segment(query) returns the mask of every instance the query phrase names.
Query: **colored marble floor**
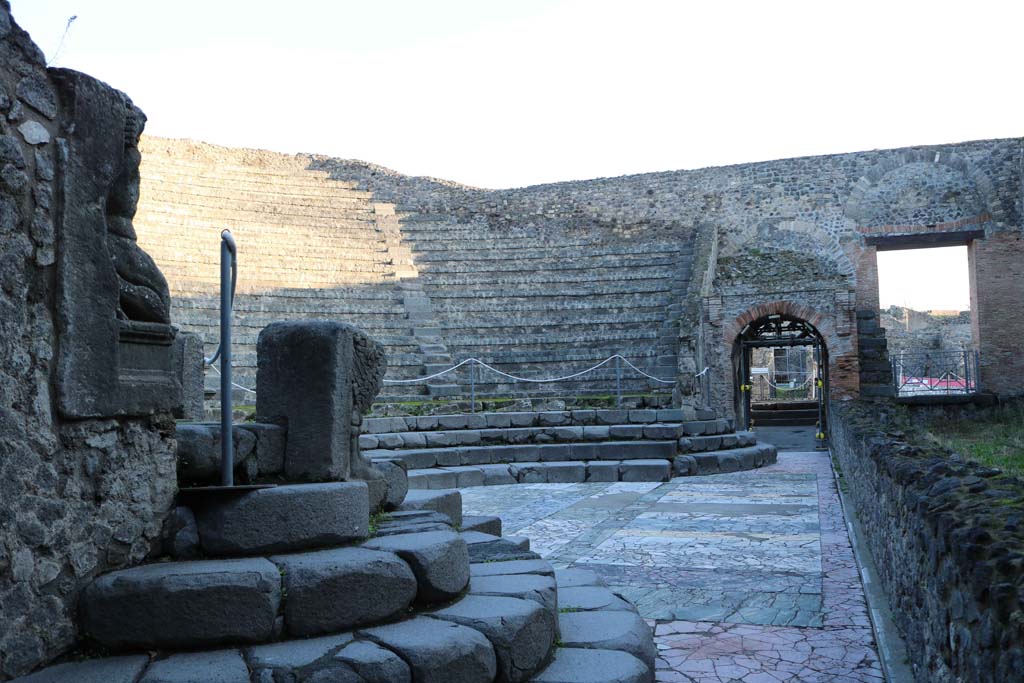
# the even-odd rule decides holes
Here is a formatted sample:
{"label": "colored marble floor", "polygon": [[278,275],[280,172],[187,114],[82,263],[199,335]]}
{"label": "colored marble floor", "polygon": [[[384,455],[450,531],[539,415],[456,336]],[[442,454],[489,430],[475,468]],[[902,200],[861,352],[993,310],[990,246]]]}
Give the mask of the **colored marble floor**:
{"label": "colored marble floor", "polygon": [[660,654],[656,681],[669,683],[856,683],[883,680],[861,585],[827,453],[780,452],[778,464],[755,471],[678,479],[665,483],[528,484],[462,489],[465,514],[500,515],[507,535],[528,535],[533,549],[560,567],[582,567],[598,571],[615,591],[631,599],[654,627]]}

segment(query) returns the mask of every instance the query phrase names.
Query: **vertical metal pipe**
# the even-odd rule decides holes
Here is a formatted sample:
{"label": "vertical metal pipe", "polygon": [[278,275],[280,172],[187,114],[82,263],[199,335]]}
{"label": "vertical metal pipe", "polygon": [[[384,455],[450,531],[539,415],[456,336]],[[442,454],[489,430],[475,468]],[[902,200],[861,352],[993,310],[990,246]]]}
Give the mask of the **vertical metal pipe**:
{"label": "vertical metal pipe", "polygon": [[475,388],[476,380],[476,363],[470,363],[470,372],[471,394],[471,413],[475,413],[475,400],[476,392]]}
{"label": "vertical metal pipe", "polygon": [[221,481],[223,486],[233,486],[233,440],[232,363],[231,334],[232,302],[232,261],[234,256],[227,240],[222,235],[220,284],[221,292],[221,314],[220,325],[221,347],[220,367],[221,371]]}
{"label": "vertical metal pipe", "polygon": [[622,397],[621,378],[622,374],[621,369],[621,359],[617,354],[615,357],[616,385],[616,394],[617,398],[616,403],[617,408],[622,406]]}

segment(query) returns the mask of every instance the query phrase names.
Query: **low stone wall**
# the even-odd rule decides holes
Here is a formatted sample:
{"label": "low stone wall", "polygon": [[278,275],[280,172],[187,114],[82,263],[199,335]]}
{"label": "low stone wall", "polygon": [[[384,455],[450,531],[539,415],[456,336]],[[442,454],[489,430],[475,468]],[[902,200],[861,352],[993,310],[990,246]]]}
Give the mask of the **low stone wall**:
{"label": "low stone wall", "polygon": [[906,638],[917,682],[924,683],[968,682],[979,683],[1018,680],[1024,670],[1024,514],[1024,482],[980,465],[958,461],[948,451],[928,446],[910,432],[906,409],[858,402],[833,403],[830,424],[832,450],[863,527],[899,627]]}

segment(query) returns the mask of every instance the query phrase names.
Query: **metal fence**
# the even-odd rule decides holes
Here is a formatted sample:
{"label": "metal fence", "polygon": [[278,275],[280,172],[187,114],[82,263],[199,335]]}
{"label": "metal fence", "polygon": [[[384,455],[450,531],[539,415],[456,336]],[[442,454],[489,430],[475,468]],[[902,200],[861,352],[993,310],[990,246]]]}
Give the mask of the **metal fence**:
{"label": "metal fence", "polygon": [[969,350],[960,351],[941,351],[901,352],[891,360],[892,364],[894,385],[898,396],[957,395],[967,395],[976,393],[979,389],[978,380],[979,353]]}

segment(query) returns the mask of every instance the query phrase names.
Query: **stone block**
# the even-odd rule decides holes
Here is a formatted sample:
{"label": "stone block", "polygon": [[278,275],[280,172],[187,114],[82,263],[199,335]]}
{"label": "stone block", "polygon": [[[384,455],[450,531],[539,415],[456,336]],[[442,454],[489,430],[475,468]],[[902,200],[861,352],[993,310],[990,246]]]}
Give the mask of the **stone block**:
{"label": "stone block", "polygon": [[584,586],[566,588],[558,591],[560,609],[565,610],[578,611],[609,610],[635,612],[635,608],[606,587]]}
{"label": "stone block", "polygon": [[484,473],[484,486],[515,484],[517,481],[510,471],[510,466],[506,464],[496,464],[492,465],[482,465],[479,469]]}
{"label": "stone block", "polygon": [[566,412],[558,411],[537,412],[537,425],[545,427],[566,425],[571,422],[570,414]]}
{"label": "stone block", "polygon": [[644,663],[650,671],[654,671],[657,651],[654,643],[652,630],[638,614],[622,611],[561,613],[559,617],[562,647],[613,650],[629,653]]}
{"label": "stone block", "polygon": [[629,423],[627,410],[614,409],[612,410],[599,410],[595,411],[595,419],[598,424],[611,425],[619,425]]}
{"label": "stone block", "polygon": [[214,651],[174,654],[164,659],[160,659],[152,663],[139,683],[195,683],[199,681],[206,683],[249,683],[250,677],[249,670],[244,659],[237,650],[220,650]]}
{"label": "stone block", "polygon": [[405,500],[399,507],[399,511],[407,511],[430,510],[442,513],[450,519],[454,525],[461,526],[462,520],[462,503],[461,496],[457,490],[417,491],[410,490]]}
{"label": "stone block", "polygon": [[285,593],[284,606],[285,628],[290,635],[300,637],[336,632],[400,617],[408,609],[417,593],[417,580],[409,566],[395,554],[362,548],[347,547],[300,554],[276,556],[270,558],[281,571]]}
{"label": "stone block", "polygon": [[510,415],[503,413],[488,413],[484,415],[486,426],[492,428],[507,428],[512,426],[512,421]]}
{"label": "stone block", "polygon": [[673,459],[672,466],[673,476],[689,476],[698,474],[698,467],[695,457],[688,455],[680,455]]}
{"label": "stone block", "polygon": [[[426,448],[427,444],[426,435],[420,432],[406,432],[399,435],[401,440],[401,448],[411,449]],[[394,448],[394,446],[384,444],[380,447],[387,448]]]}
{"label": "stone block", "polygon": [[697,474],[704,475],[717,473],[720,471],[719,458],[717,454],[713,453],[696,453],[689,456],[696,462]]}
{"label": "stone block", "polygon": [[435,449],[435,457],[436,465],[440,467],[453,467],[462,465],[463,455],[466,450],[465,448],[447,448],[443,449]]}
{"label": "stone block", "polygon": [[439,418],[436,416],[419,416],[415,418],[416,420],[416,429],[420,431],[429,431],[436,430],[439,425]]}
{"label": "stone block", "polygon": [[463,430],[455,434],[455,439],[458,445],[463,446],[479,446],[482,442],[481,432],[478,430]]}
{"label": "stone block", "polygon": [[[178,480],[185,482],[202,482],[220,479],[221,450],[220,425],[209,423],[180,424],[176,427]],[[245,476],[247,460],[254,454],[256,438],[252,432],[233,428],[232,433],[235,472],[241,476]]]}
{"label": "stone block", "polygon": [[610,430],[609,426],[601,425],[597,425],[593,426],[587,426],[583,427],[583,441],[604,441],[610,439]]}
{"label": "stone block", "polygon": [[657,414],[655,410],[645,409],[628,410],[628,422],[636,424],[638,423],[643,424],[654,423],[657,418]]}
{"label": "stone block", "polygon": [[534,447],[535,451],[539,456],[539,460],[544,462],[551,461],[555,462],[560,461],[565,461],[573,459],[572,454],[572,450],[569,444],[544,444]]}
{"label": "stone block", "polygon": [[686,419],[686,412],[682,409],[658,409],[656,412],[656,421],[662,423],[678,423],[682,422]]}
{"label": "stone block", "polygon": [[547,470],[547,483],[577,483],[586,481],[586,466],[584,462],[547,462],[542,464]]}
{"label": "stone block", "polygon": [[287,478],[294,481],[344,480],[363,476],[361,461],[353,446],[356,442],[351,417],[366,410],[379,390],[384,372],[384,349],[359,329],[336,321],[302,320],[272,323],[261,331],[257,345],[257,421],[285,426],[288,431],[284,471]]}
{"label": "stone block", "polygon": [[644,425],[610,425],[608,434],[610,438],[619,439],[641,439],[644,435]]}
{"label": "stone block", "polygon": [[263,558],[246,559],[179,562],[147,565],[105,574],[88,586],[82,594],[80,609],[83,630],[96,642],[110,649],[137,648],[164,649],[215,646],[232,642],[250,643],[270,639],[281,598],[281,578],[275,565]]}
{"label": "stone block", "polygon": [[199,421],[205,418],[204,400],[205,368],[204,353],[202,337],[195,333],[179,330],[174,341],[175,364],[179,367],[182,400],[181,405],[175,408],[174,415],[179,419]]}
{"label": "stone block", "polygon": [[584,431],[584,427],[580,426],[564,426],[545,429],[544,433],[552,436],[556,441],[563,442],[571,442],[579,440],[583,438]]}
{"label": "stone block", "polygon": [[482,444],[503,444],[507,442],[507,429],[495,429],[489,428],[479,430],[480,440]]}
{"label": "stone block", "polygon": [[33,674],[15,679],[16,683],[135,683],[150,661],[147,655],[132,655],[63,663],[47,667]]}
{"label": "stone block", "polygon": [[200,541],[205,553],[212,555],[239,555],[300,550],[339,544],[363,539],[368,535],[369,497],[366,482],[337,482],[318,484],[291,485],[253,491],[239,496],[209,502],[196,509]]}
{"label": "stone block", "polygon": [[[492,595],[521,598],[534,601],[553,613],[557,613],[559,608],[558,589],[553,574],[527,573],[518,573],[514,574],[482,574],[471,576],[469,593],[476,595]],[[506,566],[514,564],[531,569],[533,565],[528,563],[547,562],[543,560],[519,560],[517,561],[495,562],[487,563],[494,566],[493,571],[502,571]]]}
{"label": "stone block", "polygon": [[[456,487],[459,488],[480,486],[484,486],[484,476],[483,472],[479,467],[467,466],[458,466],[456,467],[447,467],[443,470],[451,473],[456,476]],[[453,488],[449,486],[439,488]]]}
{"label": "stone block", "polygon": [[201,554],[198,531],[195,516],[191,509],[183,506],[178,506],[172,512],[169,517],[165,520],[162,531],[162,544],[164,553],[176,559],[195,559]]}
{"label": "stone block", "polygon": [[529,551],[529,540],[522,537],[507,537],[503,538],[477,532],[467,532],[462,535],[467,542],[470,561],[476,563],[489,561],[496,562],[518,559],[533,559],[540,556]]}
{"label": "stone block", "polygon": [[588,425],[593,424],[597,420],[596,415],[597,411],[593,410],[571,410],[571,419],[573,424],[580,425]]}
{"label": "stone block", "polygon": [[408,481],[410,490],[420,490],[425,489],[444,490],[457,488],[457,474],[438,468],[422,470],[410,470],[408,473]]}
{"label": "stone block", "polygon": [[429,432],[425,434],[426,445],[431,448],[438,448],[449,447],[458,445],[459,441],[456,433],[452,432]]}
{"label": "stone block", "polygon": [[395,624],[359,631],[357,635],[377,643],[398,654],[409,666],[415,683],[481,683],[494,680],[497,670],[493,647],[484,635],[474,629],[456,623],[421,616]]}
{"label": "stone block", "polygon": [[383,474],[385,483],[384,510],[394,510],[404,501],[409,489],[408,476],[405,468],[396,462],[386,461],[374,461],[374,466]]}
{"label": "stone block", "polygon": [[635,460],[624,461],[620,464],[619,471],[620,480],[626,482],[639,482],[668,481],[671,475],[671,465],[668,460],[656,459],[639,459]]}
{"label": "stone block", "polygon": [[738,455],[726,452],[717,455],[719,462],[719,468],[721,472],[726,473],[739,471],[741,468],[741,461]]}
{"label": "stone block", "polygon": [[514,598],[497,596],[469,595],[452,605],[432,613],[431,617],[464,625],[483,633],[492,644],[496,656],[497,672],[496,681],[504,683],[521,683],[527,680],[543,666],[554,643],[557,630],[555,613],[546,610],[536,602]]}
{"label": "stone block", "polygon": [[467,428],[469,415],[459,414],[453,415],[444,415],[438,416],[438,427],[443,430],[461,430]]}
{"label": "stone block", "polygon": [[501,537],[502,521],[500,517],[494,516],[464,516],[461,528],[462,532],[475,531]]}
{"label": "stone block", "polygon": [[640,660],[628,653],[611,650],[585,649],[565,647],[557,649],[554,658],[549,666],[533,678],[534,683],[654,683],[653,672]]}
{"label": "stone block", "polygon": [[681,429],[679,425],[669,425],[656,423],[643,426],[643,436],[645,439],[658,440],[675,440],[680,437]]}
{"label": "stone block", "polygon": [[277,425],[258,423],[246,423],[236,425],[235,429],[252,433],[255,438],[255,453],[258,465],[258,471],[261,476],[269,476],[278,475],[283,472],[286,446],[287,434],[285,429]]}
{"label": "stone block", "polygon": [[538,425],[538,420],[537,413],[529,412],[514,412],[510,413],[507,413],[512,427],[532,427]]}
{"label": "stone block", "polygon": [[255,673],[265,670],[282,670],[287,673],[313,663],[353,641],[353,637],[349,632],[313,638],[289,640],[251,647],[247,649],[247,659]]}
{"label": "stone block", "polygon": [[457,533],[449,531],[431,531],[371,539],[362,545],[367,548],[395,553],[411,567],[418,584],[416,603],[423,604],[442,602],[456,597],[466,586],[469,580],[469,555],[466,543]]}
{"label": "stone block", "polygon": [[334,660],[345,664],[357,674],[360,682],[373,683],[412,683],[412,674],[408,665],[395,653],[375,643],[364,641],[356,641],[345,646],[334,656]]}
{"label": "stone block", "polygon": [[519,483],[547,483],[547,476],[548,470],[544,467],[544,463],[536,462],[526,462],[524,463],[515,463],[510,466],[510,471]]}
{"label": "stone block", "polygon": [[478,577],[500,575],[535,574],[545,576],[555,576],[555,570],[549,561],[537,559],[539,560],[516,560],[500,562],[476,563],[470,565],[471,577]]}
{"label": "stone block", "polygon": [[586,461],[586,482],[612,482],[619,481],[619,466],[622,461],[611,460],[607,461]]}

